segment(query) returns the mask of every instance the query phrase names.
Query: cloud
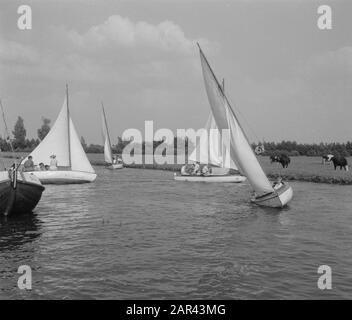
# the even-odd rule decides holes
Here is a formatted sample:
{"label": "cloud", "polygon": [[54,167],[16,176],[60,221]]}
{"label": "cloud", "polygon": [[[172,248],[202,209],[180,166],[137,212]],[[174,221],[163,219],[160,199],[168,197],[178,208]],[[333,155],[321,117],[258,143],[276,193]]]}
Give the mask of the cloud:
{"label": "cloud", "polygon": [[9,41],[5,39],[0,37],[0,61],[3,61],[5,63],[31,64],[38,62],[39,58],[39,55],[35,49],[27,45],[22,44],[14,41]]}
{"label": "cloud", "polygon": [[[129,18],[118,15],[112,15],[104,23],[92,27],[85,33],[81,34],[76,31],[69,31],[69,37],[72,42],[88,50],[98,50],[104,48],[115,46],[122,48],[133,48],[135,49],[144,48],[161,50],[165,52],[177,53],[187,55],[192,54],[196,43],[199,39],[190,39],[186,37],[184,32],[180,26],[171,21],[167,20],[154,25],[144,21],[133,22]],[[204,38],[201,42],[208,43]]]}

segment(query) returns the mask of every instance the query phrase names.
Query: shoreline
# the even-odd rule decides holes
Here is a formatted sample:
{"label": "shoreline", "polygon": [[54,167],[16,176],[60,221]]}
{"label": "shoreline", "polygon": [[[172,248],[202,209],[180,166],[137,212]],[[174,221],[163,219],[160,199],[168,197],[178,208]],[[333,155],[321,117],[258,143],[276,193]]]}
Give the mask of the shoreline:
{"label": "shoreline", "polygon": [[[289,174],[273,172],[267,172],[270,170],[265,170],[268,178],[275,181],[278,177],[282,177],[286,181],[296,181],[316,183],[332,184],[343,185],[352,185],[352,174],[345,177],[328,176],[318,175],[310,175],[302,173],[293,173]],[[159,170],[163,171],[176,172],[180,172],[182,165],[176,164],[172,165],[144,164],[133,164],[131,165],[124,165],[125,168],[138,169]],[[97,166],[105,166],[105,163],[102,161],[91,161],[92,165]]]}
{"label": "shoreline", "polygon": [[[292,162],[288,169],[283,169],[277,164],[271,164],[268,157],[259,157],[260,162],[269,179],[276,180],[279,176],[288,181],[297,181],[328,184],[343,185],[352,185],[352,172],[340,171],[340,169],[334,170],[332,166],[323,166],[320,162],[320,158],[308,157],[303,156],[301,157],[292,157]],[[159,170],[173,172],[179,172],[183,164],[168,164],[160,165],[155,163],[153,164],[137,164],[125,165],[126,168],[137,169]],[[93,166],[105,166],[105,162],[102,159],[102,154],[89,154],[90,161]],[[21,154],[14,156],[5,153],[1,154],[1,158],[9,160],[9,159],[20,158]]]}

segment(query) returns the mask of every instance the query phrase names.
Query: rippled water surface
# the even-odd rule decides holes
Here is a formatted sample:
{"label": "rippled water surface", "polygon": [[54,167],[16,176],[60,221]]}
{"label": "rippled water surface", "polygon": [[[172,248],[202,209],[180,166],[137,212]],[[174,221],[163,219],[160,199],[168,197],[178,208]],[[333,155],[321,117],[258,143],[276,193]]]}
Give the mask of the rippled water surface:
{"label": "rippled water surface", "polygon": [[[177,298],[235,299],[342,298],[352,298],[352,186],[347,186],[301,183],[291,183],[294,189],[294,199],[289,207],[283,210],[261,208],[249,203],[249,187],[246,183],[240,185],[173,182],[173,173],[153,170],[127,169],[113,172],[102,168],[97,168],[98,180],[92,184],[64,186],[47,186],[41,202],[32,215],[0,219],[0,298],[19,298],[80,299],[84,298],[109,299],[168,299]],[[31,291],[22,291],[17,288],[17,270],[20,265],[30,265],[33,271],[33,287]],[[329,291],[317,289],[318,267],[324,263],[332,267],[333,290]]]}

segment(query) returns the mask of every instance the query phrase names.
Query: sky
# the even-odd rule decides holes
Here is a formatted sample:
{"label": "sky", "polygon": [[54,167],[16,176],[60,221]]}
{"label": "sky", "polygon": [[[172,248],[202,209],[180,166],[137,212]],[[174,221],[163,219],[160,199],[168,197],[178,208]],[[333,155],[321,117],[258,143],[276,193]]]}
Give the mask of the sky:
{"label": "sky", "polygon": [[[315,1],[309,0],[148,0],[1,0],[0,5],[0,97],[6,110],[8,125],[12,128],[19,115],[23,116],[28,138],[35,137],[44,117],[55,120],[63,103],[66,82],[69,86],[71,116],[79,133],[89,143],[102,143],[100,115],[100,104],[104,102],[113,143],[128,128],[144,129],[144,120],[153,120],[155,128],[183,129],[204,127],[210,111],[202,76],[197,41],[201,46],[218,78],[225,78],[225,90],[251,141],[263,140],[268,141],[294,140],[298,142],[344,142],[352,139],[352,18],[352,0],[334,0]],[[317,27],[318,7],[323,4],[332,6],[332,30],[321,30]],[[32,30],[19,30],[17,7],[22,4],[30,5],[32,12]],[[4,129],[1,122],[0,132],[3,136]]]}

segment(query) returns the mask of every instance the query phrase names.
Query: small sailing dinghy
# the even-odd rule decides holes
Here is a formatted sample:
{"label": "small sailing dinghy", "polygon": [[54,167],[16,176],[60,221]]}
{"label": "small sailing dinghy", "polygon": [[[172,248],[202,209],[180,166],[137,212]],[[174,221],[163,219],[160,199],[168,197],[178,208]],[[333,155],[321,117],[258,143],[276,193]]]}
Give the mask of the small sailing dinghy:
{"label": "small sailing dinghy", "polygon": [[229,129],[231,138],[231,155],[235,160],[236,164],[245,175],[254,190],[254,194],[251,201],[259,205],[271,207],[283,207],[289,203],[293,196],[293,190],[286,182],[280,181],[273,184],[269,181],[251,147],[243,129],[224,92],[202,50],[198,44],[206,91],[213,115],[219,130]]}
{"label": "small sailing dinghy", "polygon": [[212,114],[210,114],[204,130],[201,134],[199,148],[196,147],[188,159],[190,161],[194,163],[199,163],[208,166],[210,171],[206,174],[197,174],[187,173],[185,169],[187,166],[183,166],[180,174],[175,173],[173,178],[177,181],[204,182],[240,183],[246,180],[246,176],[240,175],[237,167],[234,162],[230,157],[230,152],[222,142],[222,138],[216,125],[215,120]]}
{"label": "small sailing dinghy", "polygon": [[104,158],[107,165],[107,167],[106,168],[114,170],[117,169],[122,169],[123,167],[123,163],[118,161],[116,157],[113,157],[111,143],[110,136],[107,124],[106,116],[105,111],[103,104],[102,105],[102,128],[104,144]]}
{"label": "small sailing dinghy", "polygon": [[66,95],[64,103],[59,115],[55,123],[47,135],[32,153],[30,154],[33,158],[34,163],[37,167],[40,164],[48,165],[50,162],[50,158],[55,157],[57,161],[57,166],[52,167],[48,170],[40,170],[31,172],[44,184],[77,184],[93,182],[97,176],[87,157],[75,128],[72,120],[70,116],[68,89],[66,85]]}
{"label": "small sailing dinghy", "polygon": [[[41,198],[44,188],[38,178],[31,174],[23,172],[19,172],[20,164],[14,163],[8,171],[0,171],[0,215],[4,214],[6,216],[12,214],[31,213],[37,205]],[[8,131],[5,119],[2,103],[0,101],[5,128],[8,136]],[[10,145],[13,152],[11,140]]]}

